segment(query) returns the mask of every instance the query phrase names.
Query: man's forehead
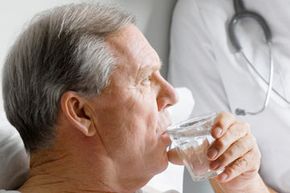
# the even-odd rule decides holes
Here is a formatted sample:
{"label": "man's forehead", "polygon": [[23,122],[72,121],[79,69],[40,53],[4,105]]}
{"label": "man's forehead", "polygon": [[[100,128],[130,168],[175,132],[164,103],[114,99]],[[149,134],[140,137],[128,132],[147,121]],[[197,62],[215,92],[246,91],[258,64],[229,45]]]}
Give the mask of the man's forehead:
{"label": "man's forehead", "polygon": [[161,65],[161,63],[160,59],[158,55],[155,51],[150,45],[147,40],[136,26],[132,25],[128,25],[117,32],[107,37],[106,41],[109,45],[109,46],[112,50],[117,56],[121,56],[119,59],[125,58],[129,60],[133,60],[138,63],[140,67],[149,68],[156,68],[160,69]]}

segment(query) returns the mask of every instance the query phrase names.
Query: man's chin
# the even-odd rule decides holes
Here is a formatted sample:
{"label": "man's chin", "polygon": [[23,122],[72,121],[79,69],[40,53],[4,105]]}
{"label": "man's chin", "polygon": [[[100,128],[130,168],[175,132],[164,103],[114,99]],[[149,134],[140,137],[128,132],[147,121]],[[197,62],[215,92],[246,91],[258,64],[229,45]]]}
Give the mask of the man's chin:
{"label": "man's chin", "polygon": [[161,172],[162,172],[168,168],[169,162],[167,158],[166,163],[164,167]]}
{"label": "man's chin", "polygon": [[161,166],[160,169],[159,169],[157,174],[161,173],[162,172],[167,169],[167,168],[169,164],[169,160],[168,162],[167,153],[166,156],[163,161]]}

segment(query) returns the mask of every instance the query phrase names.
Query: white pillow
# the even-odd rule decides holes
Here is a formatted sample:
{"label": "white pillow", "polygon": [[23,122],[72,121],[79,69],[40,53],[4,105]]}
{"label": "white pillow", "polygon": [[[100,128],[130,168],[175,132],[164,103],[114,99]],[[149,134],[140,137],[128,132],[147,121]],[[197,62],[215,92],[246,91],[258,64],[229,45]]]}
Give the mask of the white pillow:
{"label": "white pillow", "polygon": [[180,88],[175,88],[176,93],[178,97],[178,102],[174,105],[168,108],[168,112],[169,111],[172,123],[173,124],[183,121],[189,117],[194,107],[195,103],[192,93],[188,88],[184,87],[178,87]]}
{"label": "white pillow", "polygon": [[0,177],[0,189],[12,190],[17,188],[22,185],[26,178],[28,174],[29,168],[29,158],[28,154],[27,154],[20,136],[15,128],[9,124],[9,123],[3,115],[2,111],[0,117]]}

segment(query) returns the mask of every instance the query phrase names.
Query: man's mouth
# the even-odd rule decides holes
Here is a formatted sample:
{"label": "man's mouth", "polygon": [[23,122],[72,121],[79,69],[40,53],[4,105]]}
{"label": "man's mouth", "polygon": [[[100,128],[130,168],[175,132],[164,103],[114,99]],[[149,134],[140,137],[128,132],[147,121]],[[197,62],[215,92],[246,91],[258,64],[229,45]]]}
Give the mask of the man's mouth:
{"label": "man's mouth", "polygon": [[159,138],[161,139],[166,146],[167,147],[169,147],[171,144],[171,140],[168,133],[166,131],[162,133]]}

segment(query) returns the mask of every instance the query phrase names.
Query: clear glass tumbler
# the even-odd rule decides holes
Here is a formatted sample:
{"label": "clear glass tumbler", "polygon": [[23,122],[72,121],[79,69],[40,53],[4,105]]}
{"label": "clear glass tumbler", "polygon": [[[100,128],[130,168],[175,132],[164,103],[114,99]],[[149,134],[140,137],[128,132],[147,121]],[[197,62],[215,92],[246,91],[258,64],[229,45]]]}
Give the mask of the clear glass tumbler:
{"label": "clear glass tumbler", "polygon": [[214,123],[216,116],[216,112],[208,115],[192,118],[177,124],[169,127],[167,131],[172,141],[173,146],[176,148],[179,155],[182,159],[184,164],[192,177],[193,181],[199,181],[214,177],[221,173],[224,169],[214,170],[209,169],[209,162],[207,156],[207,151],[214,139],[211,135],[210,131]]}

